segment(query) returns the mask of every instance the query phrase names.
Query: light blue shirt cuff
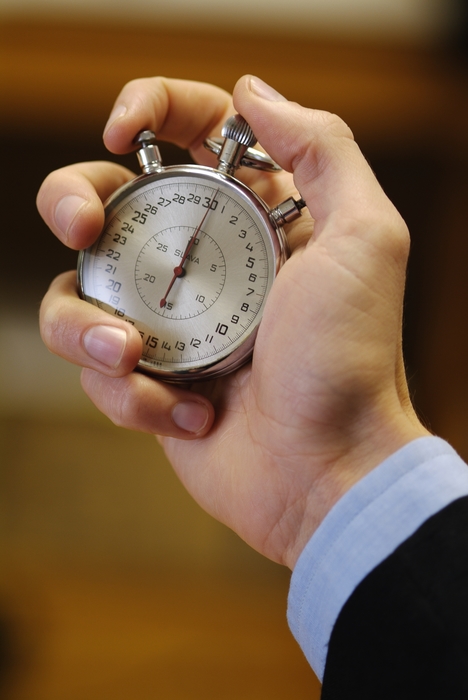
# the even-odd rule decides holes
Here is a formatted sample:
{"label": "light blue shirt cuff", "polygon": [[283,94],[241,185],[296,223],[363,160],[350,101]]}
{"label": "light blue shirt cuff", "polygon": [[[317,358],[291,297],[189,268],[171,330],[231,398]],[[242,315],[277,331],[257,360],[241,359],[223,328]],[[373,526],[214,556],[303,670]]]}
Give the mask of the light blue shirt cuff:
{"label": "light blue shirt cuff", "polygon": [[435,437],[419,438],[406,445],[386,460],[349,490],[330,511],[300,555],[292,576],[288,604],[288,620],[291,630],[319,679],[323,679],[329,640],[336,620],[343,606],[358,584],[431,516],[458,498],[468,495],[468,467],[445,441]]}

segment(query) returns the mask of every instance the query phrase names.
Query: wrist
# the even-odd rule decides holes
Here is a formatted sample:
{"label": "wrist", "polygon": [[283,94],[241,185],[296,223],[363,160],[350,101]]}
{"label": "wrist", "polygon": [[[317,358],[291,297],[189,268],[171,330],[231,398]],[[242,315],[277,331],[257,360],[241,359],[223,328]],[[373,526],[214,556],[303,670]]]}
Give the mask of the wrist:
{"label": "wrist", "polygon": [[375,421],[368,420],[358,439],[342,441],[342,447],[333,449],[333,455],[326,460],[327,465],[315,479],[309,490],[301,500],[301,513],[296,518],[297,527],[285,551],[283,558],[283,563],[293,570],[302,551],[324,519],[335,505],[350,489],[389,457],[407,444],[421,437],[431,435],[419,421],[412,410],[405,409],[391,420],[380,422],[380,429],[376,426]]}

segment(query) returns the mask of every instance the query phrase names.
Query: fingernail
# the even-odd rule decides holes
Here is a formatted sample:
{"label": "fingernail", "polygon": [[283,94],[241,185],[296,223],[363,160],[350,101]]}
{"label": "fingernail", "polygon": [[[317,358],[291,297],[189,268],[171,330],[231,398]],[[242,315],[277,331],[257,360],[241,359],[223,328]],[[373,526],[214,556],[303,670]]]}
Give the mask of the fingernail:
{"label": "fingernail", "polygon": [[113,109],[110,115],[106,125],[104,129],[104,134],[111,128],[115,121],[124,116],[127,111],[127,107],[122,104],[117,104]]}
{"label": "fingernail", "polygon": [[88,330],[83,338],[83,344],[88,355],[92,358],[112,369],[117,368],[120,363],[122,357],[126,346],[127,338],[125,331],[119,328],[111,326],[95,326]]}
{"label": "fingernail", "polygon": [[58,229],[66,236],[73,221],[83,205],[87,204],[87,200],[77,195],[67,195],[60,200],[55,208],[54,217],[55,223]]}
{"label": "fingernail", "polygon": [[287,99],[273,88],[258,77],[252,76],[250,78],[250,87],[251,91],[261,98],[266,99],[270,101],[287,101]]}
{"label": "fingernail", "polygon": [[206,426],[209,416],[208,410],[204,404],[193,402],[180,402],[174,406],[172,413],[172,419],[176,426],[188,432],[196,434],[202,430]]}

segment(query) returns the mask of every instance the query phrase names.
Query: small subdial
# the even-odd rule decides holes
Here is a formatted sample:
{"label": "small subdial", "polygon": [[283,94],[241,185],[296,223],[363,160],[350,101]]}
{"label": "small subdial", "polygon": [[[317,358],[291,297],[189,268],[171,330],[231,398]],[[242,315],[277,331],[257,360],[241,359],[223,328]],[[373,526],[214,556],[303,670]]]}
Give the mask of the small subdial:
{"label": "small subdial", "polygon": [[[181,268],[181,262],[190,240],[196,233],[196,228],[189,226],[173,226],[160,231],[148,240],[139,253],[135,266],[135,283],[141,298],[148,308],[162,317],[178,320],[196,317],[211,307],[219,297],[223,289],[226,277],[226,265],[224,256],[218,244],[211,236],[200,230]],[[169,293],[165,299],[168,281],[174,274],[175,269],[180,271]],[[164,296],[165,304],[161,307],[161,300]]]}

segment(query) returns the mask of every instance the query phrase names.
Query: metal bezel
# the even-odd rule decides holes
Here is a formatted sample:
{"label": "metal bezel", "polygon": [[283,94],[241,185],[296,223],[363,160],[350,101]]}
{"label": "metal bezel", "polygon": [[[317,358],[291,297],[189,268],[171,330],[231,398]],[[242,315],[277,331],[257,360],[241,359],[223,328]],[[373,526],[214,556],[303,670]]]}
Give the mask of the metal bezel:
{"label": "metal bezel", "polygon": [[[201,178],[235,191],[238,197],[245,202],[247,208],[253,209],[262,222],[270,238],[274,259],[274,278],[286,259],[288,254],[286,237],[282,228],[276,224],[270,215],[270,208],[256,193],[236,178],[209,167],[188,164],[162,167],[156,173],[140,175],[121,187],[111,195],[105,203],[105,219],[104,230],[121,202],[132,194],[149,184],[174,177],[188,175]],[[262,312],[239,346],[228,355],[202,366],[171,371],[154,367],[150,362],[141,359],[137,367],[141,371],[154,377],[172,382],[191,382],[213,378],[229,373],[248,361],[252,354],[256,337],[261,320]],[[78,288],[81,298],[93,303],[89,298],[84,287],[84,269],[87,253],[92,247],[80,252],[78,262]]]}

